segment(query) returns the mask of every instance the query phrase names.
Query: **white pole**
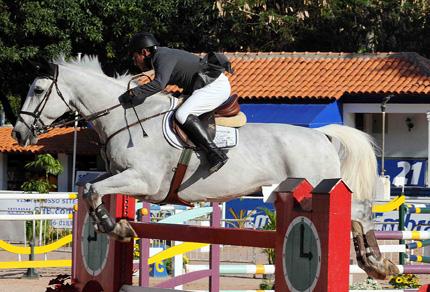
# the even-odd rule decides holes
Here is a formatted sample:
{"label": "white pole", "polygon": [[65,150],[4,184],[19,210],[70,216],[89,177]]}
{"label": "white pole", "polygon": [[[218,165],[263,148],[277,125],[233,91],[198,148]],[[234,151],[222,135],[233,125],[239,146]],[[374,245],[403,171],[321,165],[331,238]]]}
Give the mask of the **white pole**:
{"label": "white pole", "polygon": [[427,164],[427,169],[426,184],[427,188],[430,184],[430,173],[429,169],[430,163],[430,112],[427,112],[426,117],[427,115],[428,127],[428,150],[427,159],[428,157]]}
{"label": "white pole", "polygon": [[385,127],[386,109],[386,105],[389,101],[391,99],[392,95],[387,95],[389,96],[384,97],[381,104],[382,120],[382,144],[381,163],[381,176],[383,177],[385,174]]}
{"label": "white pole", "polygon": [[384,108],[382,112],[382,145],[381,162],[381,176],[383,177],[385,174],[385,167],[384,163],[385,157],[385,113],[385,105]]}
{"label": "white pole", "polygon": [[0,201],[3,200],[38,200],[59,199],[77,199],[77,194],[75,193],[58,192],[56,193],[23,193],[19,192],[13,193],[6,193],[0,192]]}
{"label": "white pole", "polygon": [[[78,117],[78,113],[79,112],[75,111],[75,115],[74,132],[74,140],[73,149],[72,176],[72,191],[75,185],[75,181],[76,163],[76,155],[77,139],[77,135]],[[81,60],[82,53],[78,53],[77,56],[77,61],[80,62]]]}
{"label": "white pole", "polygon": [[76,163],[76,157],[77,139],[77,135],[78,117],[78,113],[79,112],[75,111],[75,115],[74,132],[74,136],[73,149],[72,174],[72,191],[75,185],[75,181]]}
{"label": "white pole", "polygon": [[[36,214],[30,215],[32,214],[26,215],[17,215],[13,214],[15,215],[0,215],[0,221],[16,221],[29,220],[33,220],[33,227],[35,224],[35,220],[71,220],[73,215],[74,214]],[[36,236],[36,232],[35,227],[34,228],[34,233],[33,231],[34,236]],[[33,238],[36,239],[36,237]]]}
{"label": "white pole", "polygon": [[[43,235],[43,220],[44,219],[40,220],[39,233],[39,246],[43,245],[42,239]],[[43,215],[43,204],[40,208],[40,214]]]}

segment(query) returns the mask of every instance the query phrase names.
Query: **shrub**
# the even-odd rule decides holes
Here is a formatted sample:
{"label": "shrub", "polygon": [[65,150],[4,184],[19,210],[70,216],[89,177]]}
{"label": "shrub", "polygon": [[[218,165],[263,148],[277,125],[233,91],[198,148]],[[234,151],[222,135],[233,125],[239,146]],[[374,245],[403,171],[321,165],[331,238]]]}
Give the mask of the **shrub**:
{"label": "shrub", "polygon": [[370,278],[368,278],[360,282],[354,283],[351,285],[350,286],[350,290],[378,290],[382,289],[381,285],[376,281]]}
{"label": "shrub", "polygon": [[399,275],[395,275],[390,278],[389,283],[392,287],[397,289],[402,288],[419,288],[420,286],[418,277],[414,274],[397,274]]}

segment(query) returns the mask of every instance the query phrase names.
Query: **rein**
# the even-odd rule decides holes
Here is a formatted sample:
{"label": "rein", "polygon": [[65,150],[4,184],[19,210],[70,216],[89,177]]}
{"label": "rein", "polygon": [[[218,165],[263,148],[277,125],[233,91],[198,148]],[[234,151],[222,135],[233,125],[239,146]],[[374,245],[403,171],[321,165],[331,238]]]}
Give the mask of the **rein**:
{"label": "rein", "polygon": [[139,124],[142,126],[141,123],[151,119],[165,114],[170,112],[174,110],[174,109],[170,110],[169,110],[158,113],[141,119],[139,119],[131,124],[121,128],[116,131],[107,138],[105,143],[103,144],[104,146],[108,145],[109,141],[115,136],[121,132],[129,128]]}
{"label": "rein", "polygon": [[72,124],[83,121],[89,122],[109,114],[114,109],[121,106],[121,104],[119,104],[108,108],[80,118],[60,121],[56,123],[52,123],[51,125],[47,126],[40,127],[40,128],[42,130],[41,134],[51,129],[60,127]]}
{"label": "rein", "polygon": [[[34,112],[20,111],[19,116],[19,120],[30,130],[34,137],[40,134],[45,133],[51,129],[76,123],[77,122],[84,121],[89,122],[109,114],[113,110],[123,105],[118,104],[108,108],[77,119],[75,118],[68,120],[59,121],[50,125],[45,125],[40,117],[52,92],[54,86],[59,97],[72,113],[74,111],[67,102],[58,87],[58,65],[54,63],[55,69],[53,76],[46,76],[53,81],[52,82],[41,101],[37,106]],[[141,123],[175,110],[173,109],[165,111],[140,119],[134,106],[132,105],[137,121],[131,124],[121,128],[109,136],[103,144],[105,147],[114,136],[125,130],[138,124],[140,125],[144,137],[147,135]],[[149,76],[144,73],[143,73],[132,76],[127,85],[127,90],[130,90],[130,85],[132,81],[140,77],[144,76],[151,80]],[[30,125],[23,119],[21,115],[28,115],[34,118],[33,123]]]}

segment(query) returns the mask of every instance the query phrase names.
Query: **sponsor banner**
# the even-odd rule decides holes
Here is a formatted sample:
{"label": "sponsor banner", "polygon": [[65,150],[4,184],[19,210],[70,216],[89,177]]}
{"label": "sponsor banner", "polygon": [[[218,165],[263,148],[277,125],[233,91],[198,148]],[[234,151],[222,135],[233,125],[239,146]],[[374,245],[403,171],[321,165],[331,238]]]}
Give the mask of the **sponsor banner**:
{"label": "sponsor banner", "polygon": [[264,203],[261,197],[243,197],[241,198],[234,199],[225,203],[225,227],[236,228],[240,227],[245,228],[250,228],[261,229],[265,227],[269,221],[269,217],[265,214],[264,207],[274,213],[274,205],[271,203]]}
{"label": "sponsor banner", "polygon": [[[37,214],[69,214],[73,212],[73,206],[78,203],[76,199],[50,199],[46,200],[1,200],[0,214],[7,215],[16,215],[33,214],[33,210],[35,210]],[[72,229],[72,220],[49,220],[52,227],[61,229],[65,228]]]}
{"label": "sponsor banner", "polygon": [[105,173],[106,172],[98,171],[76,171],[76,175],[75,182],[72,187],[73,192],[78,192],[78,188],[77,183],[83,178],[87,175],[93,175],[94,177],[98,177],[97,176]]}
{"label": "sponsor banner", "polygon": [[[375,230],[382,231],[394,231],[398,230],[399,213],[396,209],[395,211],[380,213],[373,213],[373,220],[375,224]],[[430,231],[430,214],[420,213],[422,214],[414,214],[406,213],[404,220],[405,230],[414,231]],[[406,204],[430,204],[430,197],[406,197]],[[379,201],[379,200],[374,202],[377,204],[383,204],[389,201]],[[392,196],[391,200],[395,198]]]}
{"label": "sponsor banner", "polygon": [[[398,222],[399,214],[397,210],[393,212],[381,213],[374,213],[375,230],[382,231],[398,231]],[[430,214],[406,214],[405,219],[405,230],[414,231],[430,231]]]}
{"label": "sponsor banner", "polygon": [[[246,197],[232,200],[225,204],[226,208],[225,211],[226,227],[230,227],[237,228],[241,223],[243,227],[261,229],[269,222],[269,218],[261,208],[266,208],[274,212],[274,205],[270,203],[264,203],[261,197]],[[399,215],[398,211],[391,211],[393,212],[379,213],[374,213],[373,216],[376,230],[398,230],[398,221]],[[430,231],[430,214],[406,214],[405,219],[405,226],[406,230],[417,231]],[[430,204],[430,198],[424,197],[419,198],[413,197],[407,197],[405,201],[409,204]],[[389,201],[378,201],[374,204],[383,204]],[[239,222],[234,220],[239,218]]]}
{"label": "sponsor banner", "polygon": [[[392,184],[397,177],[405,178],[405,186],[425,186],[425,177],[427,165],[427,159],[394,159],[386,158],[384,161],[384,167],[386,175],[390,176],[390,180]],[[378,159],[379,169],[381,168],[381,161],[382,160]]]}

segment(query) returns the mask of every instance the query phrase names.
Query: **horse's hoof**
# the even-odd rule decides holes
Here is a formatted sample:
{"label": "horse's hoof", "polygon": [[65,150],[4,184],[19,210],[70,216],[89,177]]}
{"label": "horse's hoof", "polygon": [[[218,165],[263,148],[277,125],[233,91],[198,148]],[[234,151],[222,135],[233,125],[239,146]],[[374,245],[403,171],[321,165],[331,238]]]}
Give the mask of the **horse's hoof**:
{"label": "horse's hoof", "polygon": [[385,258],[378,260],[374,260],[376,259],[372,256],[371,255],[368,259],[367,264],[363,267],[362,268],[368,275],[369,276],[375,279],[384,280],[387,276],[399,274],[400,272],[398,268],[391,260]]}
{"label": "horse's hoof", "polygon": [[365,267],[364,270],[369,277],[374,278],[372,279],[385,280],[387,277],[387,273],[384,272],[376,269],[372,267]]}
{"label": "horse's hoof", "polygon": [[108,234],[116,240],[122,242],[129,242],[134,238],[138,236],[132,227],[128,222],[127,220],[123,219],[120,220],[120,221],[116,223],[114,228],[112,232]]}
{"label": "horse's hoof", "polygon": [[388,259],[384,259],[385,270],[387,271],[387,275],[393,275],[400,274],[400,271],[398,267],[392,261]]}

